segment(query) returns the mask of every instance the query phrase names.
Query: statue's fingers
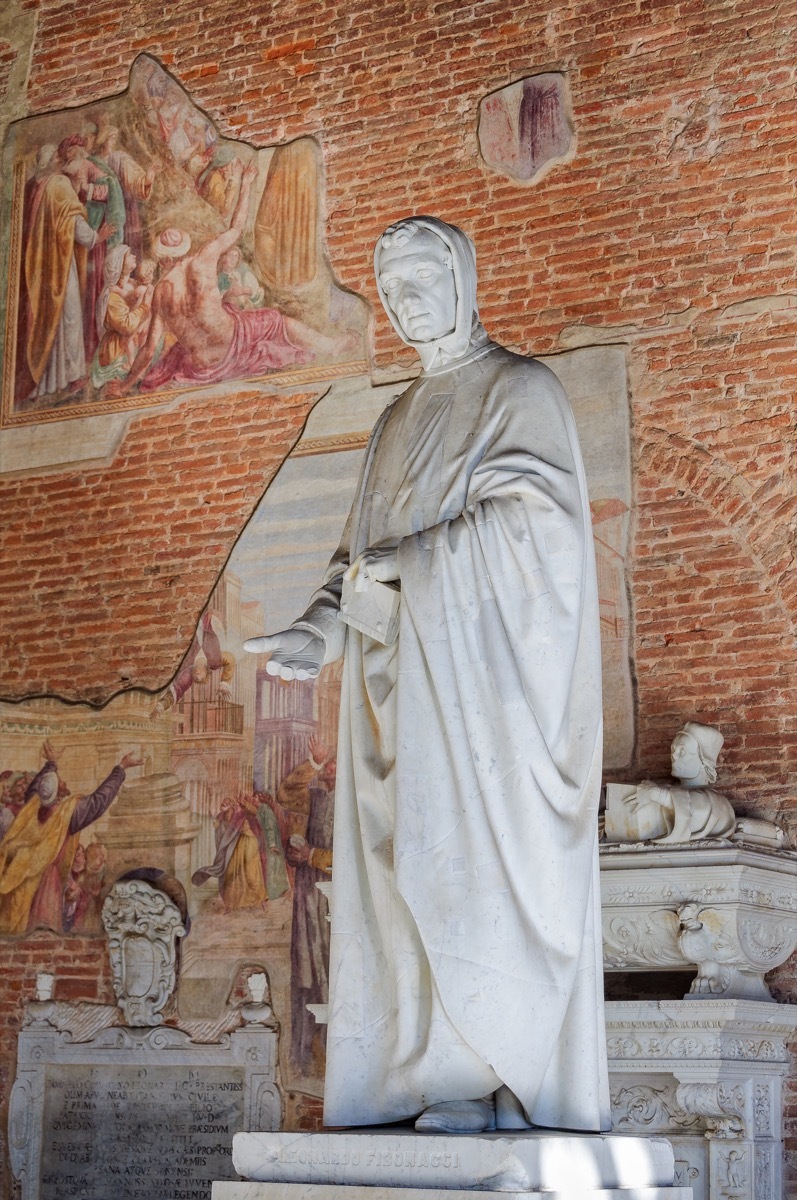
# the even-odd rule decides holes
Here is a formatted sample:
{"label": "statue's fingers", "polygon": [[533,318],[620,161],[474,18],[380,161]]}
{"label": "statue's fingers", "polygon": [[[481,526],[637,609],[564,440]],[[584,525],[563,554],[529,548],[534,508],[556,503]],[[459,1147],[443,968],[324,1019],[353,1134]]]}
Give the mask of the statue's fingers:
{"label": "statue's fingers", "polygon": [[245,651],[252,653],[270,653],[275,647],[276,637],[272,635],[270,636],[263,636],[246,639],[243,644]]}
{"label": "statue's fingers", "polygon": [[320,668],[316,666],[304,666],[296,669],[295,676],[297,680],[315,679],[320,673]]}
{"label": "statue's fingers", "polygon": [[279,677],[284,680],[289,681],[294,678],[294,672],[293,667],[286,664],[273,657],[266,663],[266,672],[270,675]]}

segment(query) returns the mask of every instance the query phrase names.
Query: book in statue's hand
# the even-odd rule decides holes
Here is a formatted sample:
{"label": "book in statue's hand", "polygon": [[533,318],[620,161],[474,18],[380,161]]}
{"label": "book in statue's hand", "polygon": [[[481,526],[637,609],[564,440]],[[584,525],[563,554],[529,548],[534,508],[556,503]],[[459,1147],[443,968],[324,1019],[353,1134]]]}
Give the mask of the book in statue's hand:
{"label": "book in statue's hand", "polygon": [[354,582],[344,577],[339,615],[339,619],[384,645],[390,645],[395,641],[398,631],[400,599],[400,590],[398,584],[370,580],[365,587],[357,589]]}

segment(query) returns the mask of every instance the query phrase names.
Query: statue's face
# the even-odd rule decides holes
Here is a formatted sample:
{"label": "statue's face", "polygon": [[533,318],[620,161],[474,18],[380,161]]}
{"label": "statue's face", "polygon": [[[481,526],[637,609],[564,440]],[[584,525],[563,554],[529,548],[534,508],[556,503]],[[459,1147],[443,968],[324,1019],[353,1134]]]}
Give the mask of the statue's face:
{"label": "statue's face", "polygon": [[409,340],[416,342],[433,342],[453,331],[456,321],[457,295],[450,251],[443,241],[429,230],[421,230],[403,245],[384,248],[379,257],[378,283],[403,332]]}
{"label": "statue's face", "polygon": [[672,742],[671,751],[672,773],[675,778],[686,780],[695,780],[701,777],[706,778],[703,764],[700,757],[698,744],[692,735],[684,732],[679,732]]}

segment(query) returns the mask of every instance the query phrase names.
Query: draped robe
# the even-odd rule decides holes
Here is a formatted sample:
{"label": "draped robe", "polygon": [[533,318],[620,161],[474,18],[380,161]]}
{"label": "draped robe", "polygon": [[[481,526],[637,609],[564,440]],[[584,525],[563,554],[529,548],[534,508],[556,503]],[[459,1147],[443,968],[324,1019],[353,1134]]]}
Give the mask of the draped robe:
{"label": "draped robe", "polygon": [[[597,596],[588,501],[572,415],[560,383],[545,366],[487,342],[442,368],[427,370],[383,415],[373,433],[347,531],[320,590],[298,624],[324,636],[329,661],[345,650],[337,767],[325,1123],[333,1125],[379,1124],[413,1116],[432,1103],[498,1093],[498,1123],[503,1125],[501,1097],[513,1092],[533,1124],[584,1130],[610,1127],[602,1007],[596,819],[601,765],[600,657]],[[398,638],[388,647],[337,621],[342,573],[363,549],[398,545],[401,596]]]}
{"label": "draped robe", "polygon": [[64,174],[54,174],[47,177],[35,196],[24,260],[24,269],[30,308],[28,327],[27,357],[30,374],[40,395],[58,390],[85,374],[81,307],[86,274],[86,249],[95,242],[95,234],[86,221],[86,211],[77,196],[69,179]]}

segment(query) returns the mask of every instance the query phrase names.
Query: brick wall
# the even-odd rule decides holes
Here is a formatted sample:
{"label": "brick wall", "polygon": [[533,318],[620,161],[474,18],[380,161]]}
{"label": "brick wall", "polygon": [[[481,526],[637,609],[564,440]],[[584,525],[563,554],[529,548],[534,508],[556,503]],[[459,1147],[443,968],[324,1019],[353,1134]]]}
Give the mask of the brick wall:
{"label": "brick wall", "polygon": [[[309,133],[320,139],[327,175],[326,226],[330,257],[339,280],[377,305],[374,345],[376,368],[409,361],[379,312],[369,267],[374,239],[389,220],[415,210],[454,219],[472,234],[479,249],[482,316],[495,338],[523,351],[549,353],[571,345],[620,340],[628,346],[636,504],[631,595],[635,613],[639,736],[633,774],[665,772],[670,734],[686,716],[719,724],[727,736],[721,781],[748,811],[791,819],[797,745],[794,563],[797,502],[794,439],[797,362],[795,41],[797,0],[773,6],[763,0],[559,0],[348,0],[347,4],[213,0],[202,3],[100,0],[89,8],[60,0],[21,4],[37,22],[25,100],[30,114],[97,99],[125,88],[131,59],[144,50],[159,58],[226,133],[263,145]],[[300,428],[311,398],[234,394],[136,418],[110,469],[0,482],[6,565],[0,605],[4,697],[51,693],[99,703],[121,687],[123,669],[149,689],[167,682],[189,642],[196,618],[241,526]],[[489,171],[477,156],[476,109],[482,95],[531,72],[567,70],[579,147],[573,162],[527,188]],[[5,95],[15,47],[0,44],[0,104],[20,109],[20,97]],[[781,996],[797,1000],[795,973],[786,967],[778,976]],[[786,1110],[797,1136],[797,1097]],[[0,982],[3,1005],[17,976]]]}
{"label": "brick wall", "polygon": [[14,562],[27,599],[9,588],[0,627],[5,696],[54,694],[98,704],[130,685],[154,690],[168,682],[192,638],[200,614],[237,537],[283,459],[297,439],[315,394],[277,395],[229,391],[221,397],[185,402],[170,412],[134,418],[113,463],[107,469],[14,478],[0,484],[0,500],[4,513],[4,561]]}

